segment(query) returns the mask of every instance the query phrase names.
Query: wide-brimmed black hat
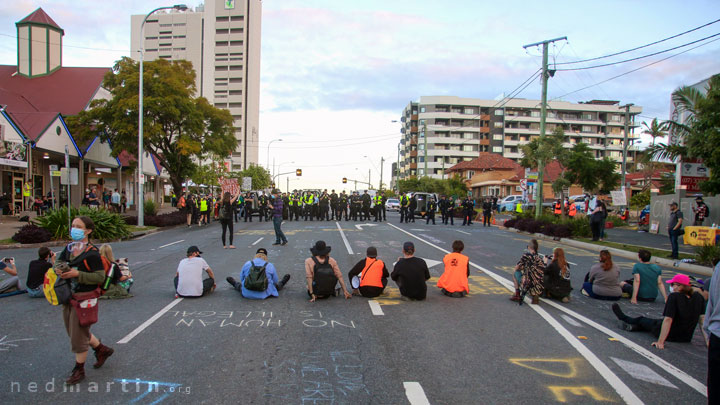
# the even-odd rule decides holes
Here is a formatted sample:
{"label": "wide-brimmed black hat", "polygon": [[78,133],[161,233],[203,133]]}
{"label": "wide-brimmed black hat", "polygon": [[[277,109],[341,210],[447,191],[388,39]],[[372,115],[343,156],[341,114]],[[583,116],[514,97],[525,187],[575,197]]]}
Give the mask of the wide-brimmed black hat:
{"label": "wide-brimmed black hat", "polygon": [[325,241],[320,240],[315,243],[314,247],[310,248],[311,253],[316,256],[325,256],[330,253],[331,249],[331,247],[326,245]]}

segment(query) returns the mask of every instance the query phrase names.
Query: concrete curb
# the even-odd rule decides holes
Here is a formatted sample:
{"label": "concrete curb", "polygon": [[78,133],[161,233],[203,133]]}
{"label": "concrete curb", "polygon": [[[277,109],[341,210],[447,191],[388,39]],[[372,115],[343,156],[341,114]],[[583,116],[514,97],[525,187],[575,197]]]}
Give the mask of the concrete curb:
{"label": "concrete curb", "polygon": [[[16,243],[18,244],[0,244],[0,249],[21,249],[28,248],[53,247],[64,246],[71,242],[68,240],[63,240],[61,241],[51,241],[42,243],[24,244]],[[141,231],[132,232],[131,236],[125,240],[131,240],[143,236],[178,227],[179,226],[170,226],[172,227],[157,228]],[[119,242],[123,240],[118,239],[107,242],[102,242],[105,243]]]}
{"label": "concrete curb", "polygon": [[[632,260],[637,260],[637,253],[623,250],[574,240],[565,238],[557,240],[555,238],[540,234],[530,234],[525,232],[519,231],[514,228],[508,228],[501,226],[497,227],[507,231],[512,231],[531,236],[537,239],[550,240],[570,246],[580,248],[596,251],[606,250],[610,251],[613,255]],[[652,257],[650,262],[663,266],[672,267],[689,272],[706,276],[712,276],[713,272],[713,268],[662,258]]]}

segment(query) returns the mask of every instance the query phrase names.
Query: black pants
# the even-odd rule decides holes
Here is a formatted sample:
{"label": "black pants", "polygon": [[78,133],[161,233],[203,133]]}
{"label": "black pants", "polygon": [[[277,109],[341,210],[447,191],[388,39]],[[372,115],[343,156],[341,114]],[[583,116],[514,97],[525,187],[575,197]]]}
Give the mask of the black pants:
{"label": "black pants", "polygon": [[252,222],[252,218],[251,211],[250,207],[246,206],[245,209],[245,217],[244,222],[248,222],[248,219],[251,223]]}
{"label": "black pants", "polygon": [[454,225],[453,212],[448,210],[443,213],[443,224],[447,224],[448,222],[449,221],[451,225]]}
{"label": "black pants", "polygon": [[590,223],[592,234],[592,240],[594,241],[598,241],[601,236],[601,234],[603,223],[602,221],[591,220]]}
{"label": "black pants", "polygon": [[229,245],[233,245],[233,223],[232,219],[221,219],[220,221],[222,229],[222,235],[221,237],[223,246],[225,246],[226,236],[226,232],[229,227]]}
{"label": "black pants", "polygon": [[414,214],[415,209],[409,208],[408,211],[406,219],[406,223],[407,222],[409,221],[414,223],[415,221],[415,212]]}
{"label": "black pants", "polygon": [[432,222],[435,226],[435,212],[433,211],[431,211],[426,213],[426,224],[428,224],[432,219]]}
{"label": "black pants", "polygon": [[639,317],[626,317],[623,321],[628,324],[633,326],[632,331],[640,331],[649,332],[653,334],[654,336],[659,337],[663,320],[661,319],[655,319],[641,316]]}
{"label": "black pants", "polygon": [[720,338],[711,332],[709,339],[708,358],[708,377],[707,381],[708,393],[708,404],[715,405],[720,404]]}
{"label": "black pants", "polygon": [[406,207],[401,207],[400,210],[400,223],[407,222],[409,218],[408,208]]}
{"label": "black pants", "polygon": [[[211,278],[208,277],[203,280],[203,292],[202,294],[203,296],[211,291],[212,287],[215,285],[215,281]],[[174,276],[174,283],[175,289],[177,292],[178,280],[178,276]],[[190,297],[188,298],[192,298],[194,297]]]}
{"label": "black pants", "polygon": [[483,214],[483,226],[490,226],[491,212],[488,212],[484,211]]}

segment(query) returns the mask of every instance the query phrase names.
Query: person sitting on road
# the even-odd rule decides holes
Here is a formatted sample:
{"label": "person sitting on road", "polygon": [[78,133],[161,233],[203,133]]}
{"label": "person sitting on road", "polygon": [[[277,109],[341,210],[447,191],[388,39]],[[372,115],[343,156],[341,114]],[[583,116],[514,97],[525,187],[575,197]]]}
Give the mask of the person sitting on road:
{"label": "person sitting on road", "polygon": [[569,263],[566,260],[563,248],[555,248],[552,255],[547,258],[548,263],[544,270],[543,281],[545,292],[548,298],[557,299],[564,303],[569,303],[571,290]]}
{"label": "person sitting on road", "polygon": [[264,248],[259,248],[256,253],[253,259],[245,263],[241,271],[239,283],[232,277],[227,277],[226,281],[230,284],[246,298],[253,299],[265,299],[271,296],[276,297],[290,279],[290,275],[286,274],[281,280],[278,280],[278,276],[274,265],[268,261],[268,251]]}
{"label": "person sitting on road", "polygon": [[22,290],[16,266],[13,258],[3,258],[0,262],[0,294],[12,292]]}
{"label": "person sitting on road", "polygon": [[455,240],[452,244],[453,253],[447,254],[443,260],[445,267],[444,272],[438,280],[437,285],[441,290],[444,295],[456,298],[463,298],[469,291],[468,278],[470,274],[469,262],[469,258],[461,253],[464,248],[464,243],[460,240]]}
{"label": "person sitting on road", "polygon": [[367,298],[373,298],[382,294],[387,284],[387,280],[389,273],[384,262],[377,258],[377,249],[371,245],[366,252],[366,258],[358,262],[351,270],[348,274],[349,279],[353,288],[353,295],[361,295]]}
{"label": "person sitting on road", "polygon": [[[624,314],[617,302],[612,305],[612,309],[617,318],[621,321],[621,328],[630,331],[643,331],[650,332],[659,339],[651,345],[663,350],[666,341],[677,342],[690,342],[698,323],[703,323],[706,306],[703,297],[691,287],[689,276],[682,274],[677,274],[671,280],[666,281],[674,291],[669,295],[663,311],[663,319],[655,319],[644,317],[630,317]],[[704,339],[707,343],[707,335]],[[705,330],[701,329],[705,335]]]}
{"label": "person sitting on road", "polygon": [[[181,260],[178,266],[174,282],[176,293],[179,297],[200,297],[214,291],[216,287],[214,273],[206,261],[201,256],[202,253],[197,246],[190,246],[187,250],[187,258]],[[206,271],[209,277],[202,279],[203,271]]]}
{"label": "person sitting on road", "polygon": [[651,252],[645,249],[638,250],[638,256],[641,262],[634,264],[632,272],[634,278],[619,282],[623,293],[631,296],[631,303],[636,305],[639,301],[650,302],[654,302],[657,296],[659,290],[663,296],[665,302],[667,302],[667,294],[662,282],[661,271],[658,265],[649,263],[651,258]]}
{"label": "person sitting on road", "polygon": [[347,289],[341,272],[336,261],[328,255],[332,249],[323,241],[319,240],[310,249],[312,256],[305,260],[305,268],[307,284],[307,290],[310,297],[310,302],[314,302],[317,299],[324,299],[336,294],[336,286],[339,280],[343,293],[346,299],[350,299],[351,295]]}
{"label": "person sitting on road", "polygon": [[[128,298],[132,297],[128,289],[120,285],[120,281],[123,277],[123,273],[119,263],[115,260],[112,248],[109,244],[105,244],[100,247],[99,251],[100,255],[106,259],[113,266],[112,273],[112,281],[105,292],[100,298],[105,299],[115,299]],[[128,280],[126,277],[124,281]]]}
{"label": "person sitting on road", "polygon": [[32,298],[41,298],[45,297],[43,289],[44,277],[47,271],[52,268],[55,261],[55,253],[45,246],[38,249],[38,259],[31,261],[28,267],[28,274],[26,283],[26,287],[28,292],[28,296]]}
{"label": "person sitting on road", "polygon": [[539,246],[537,239],[532,239],[528,245],[526,250],[516,265],[513,280],[515,288],[515,293],[509,300],[518,302],[522,300],[521,289],[524,290],[526,294],[530,294],[532,298],[531,304],[539,304],[539,296],[543,291],[543,275],[545,264],[542,258],[538,253]]}
{"label": "person sitting on road", "polygon": [[429,270],[425,261],[420,258],[414,257],[415,248],[413,242],[405,242],[403,245],[403,257],[399,257],[390,276],[397,284],[401,294],[404,299],[417,300],[425,300],[427,293],[427,287],[426,282],[430,277]]}
{"label": "person sitting on road", "polygon": [[619,276],[620,270],[618,266],[613,263],[611,255],[608,250],[601,250],[599,257],[599,263],[594,264],[587,275],[581,291],[583,294],[592,298],[603,300],[619,300],[623,294],[619,282]]}

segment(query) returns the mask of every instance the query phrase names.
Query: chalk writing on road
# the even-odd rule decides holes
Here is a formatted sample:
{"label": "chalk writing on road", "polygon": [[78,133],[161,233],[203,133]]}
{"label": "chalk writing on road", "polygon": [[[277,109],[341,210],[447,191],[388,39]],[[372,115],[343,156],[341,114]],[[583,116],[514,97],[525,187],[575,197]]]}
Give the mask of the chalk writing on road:
{"label": "chalk writing on road", "polygon": [[276,328],[299,322],[300,326],[308,328],[347,328],[354,329],[358,326],[353,320],[324,318],[322,311],[301,311],[291,314],[278,314],[271,311],[170,311],[166,314],[175,319],[175,327],[195,327],[204,328],[208,327],[224,329],[243,328],[247,329]]}
{"label": "chalk writing on road", "polygon": [[[537,372],[547,376],[565,379],[576,379],[580,377],[580,366],[584,363],[584,359],[580,358],[510,358],[509,361],[514,364]],[[608,398],[601,394],[596,387],[580,385],[576,386],[560,385],[548,385],[547,387],[554,396],[556,401],[566,403],[570,399],[568,395],[577,396],[589,396],[596,401],[606,401],[613,402],[613,399]]]}
{"label": "chalk writing on road", "polygon": [[1,338],[0,339],[0,351],[9,351],[11,347],[12,348],[14,347],[18,347],[18,343],[17,345],[16,342],[24,341],[37,340],[34,338],[27,338],[19,339],[7,340],[8,335],[6,335]]}

